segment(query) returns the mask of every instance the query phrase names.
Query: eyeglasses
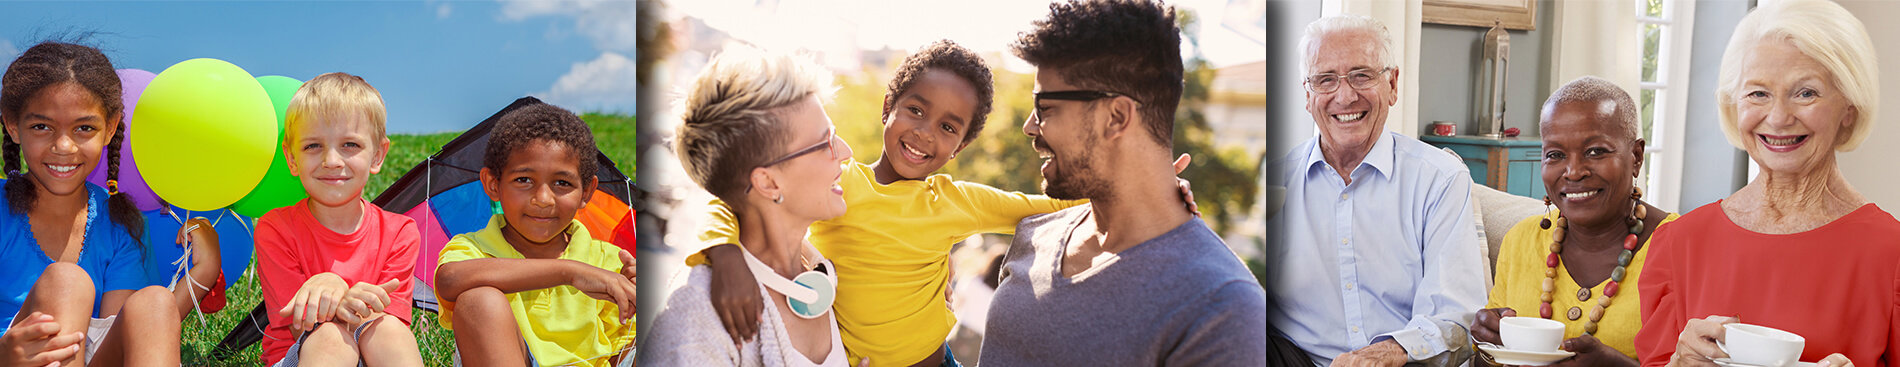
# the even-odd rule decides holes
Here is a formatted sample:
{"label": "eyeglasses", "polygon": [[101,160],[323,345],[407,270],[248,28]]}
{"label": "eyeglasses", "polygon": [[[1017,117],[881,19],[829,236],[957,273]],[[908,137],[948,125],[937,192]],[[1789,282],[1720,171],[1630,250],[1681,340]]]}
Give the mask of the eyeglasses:
{"label": "eyeglasses", "polygon": [[1070,91],[1062,91],[1042,92],[1034,93],[1035,104],[1032,106],[1032,117],[1034,122],[1041,127],[1042,119],[1040,114],[1033,111],[1041,109],[1042,101],[1047,100],[1078,101],[1087,102],[1106,98],[1123,97],[1127,97],[1137,103],[1141,102],[1135,99],[1131,96],[1115,92],[1084,90],[1074,90]]}
{"label": "eyeglasses", "polygon": [[[1086,90],[1075,90],[1069,91],[1037,92],[1034,96],[1036,106],[1040,106],[1042,101],[1047,100],[1086,101],[1092,101],[1105,98],[1123,97],[1128,95],[1114,92]],[[1128,98],[1134,100],[1133,96]],[[1139,99],[1134,101],[1140,103]]]}
{"label": "eyeglasses", "polygon": [[1339,89],[1342,80],[1354,89],[1361,90],[1370,88],[1393,68],[1388,67],[1377,70],[1367,69],[1356,69],[1349,71],[1344,75],[1329,73],[1318,74],[1306,78],[1305,85],[1308,91],[1315,93],[1331,93]]}
{"label": "eyeglasses", "polygon": [[[835,134],[835,126],[828,128],[824,136],[824,140],[816,144],[798,150],[776,159],[767,162],[756,167],[763,168],[769,167],[806,155],[821,151],[825,151],[828,156],[834,156],[833,149],[838,138]],[[747,190],[748,194],[752,187],[748,186]]]}

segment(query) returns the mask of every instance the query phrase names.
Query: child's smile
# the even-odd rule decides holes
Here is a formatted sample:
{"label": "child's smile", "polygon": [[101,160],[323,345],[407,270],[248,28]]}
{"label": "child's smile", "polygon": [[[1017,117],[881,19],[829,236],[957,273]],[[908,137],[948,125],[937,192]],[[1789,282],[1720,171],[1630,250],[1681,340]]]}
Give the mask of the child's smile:
{"label": "child's smile", "polygon": [[964,146],[964,139],[971,117],[977,106],[977,91],[969,82],[948,71],[932,69],[925,72],[895,103],[885,118],[884,149],[884,161],[901,177],[907,179],[920,179],[940,169]]}
{"label": "child's smile", "polygon": [[367,176],[379,172],[383,161],[383,152],[387,150],[388,139],[378,140],[373,125],[360,116],[324,116],[295,127],[294,131],[287,131],[294,139],[287,147],[288,164],[293,174],[299,177],[311,199],[314,203],[330,207],[340,207],[358,199],[367,183]]}

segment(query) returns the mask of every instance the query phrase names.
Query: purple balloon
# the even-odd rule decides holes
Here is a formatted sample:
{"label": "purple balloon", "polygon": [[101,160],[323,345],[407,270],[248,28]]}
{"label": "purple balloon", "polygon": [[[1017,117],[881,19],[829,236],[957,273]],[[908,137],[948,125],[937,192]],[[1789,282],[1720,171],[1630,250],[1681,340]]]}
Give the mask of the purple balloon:
{"label": "purple balloon", "polygon": [[[135,105],[147,86],[157,75],[151,72],[137,69],[118,69],[117,73],[122,83],[123,115],[123,128],[127,129],[121,140],[118,181],[118,189],[122,194],[129,195],[136,207],[142,211],[147,211],[159,209],[158,197],[145,182],[136,165],[129,141],[131,137],[129,130]],[[97,166],[88,177],[88,182],[106,188],[108,156],[102,153]]]}

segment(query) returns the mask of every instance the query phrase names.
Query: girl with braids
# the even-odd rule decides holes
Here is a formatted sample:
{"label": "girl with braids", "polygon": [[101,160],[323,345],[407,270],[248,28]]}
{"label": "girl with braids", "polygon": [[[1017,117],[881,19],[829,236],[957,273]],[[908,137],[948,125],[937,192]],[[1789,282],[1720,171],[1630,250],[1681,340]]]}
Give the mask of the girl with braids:
{"label": "girl with braids", "polygon": [[[0,125],[4,125],[4,197],[0,197],[0,315],[13,315],[0,334],[0,366],[97,365],[179,365],[180,321],[191,308],[191,298],[219,277],[216,233],[193,230],[210,224],[201,218],[189,221],[176,237],[178,243],[193,243],[192,280],[181,280],[175,291],[152,285],[143,272],[142,217],[129,199],[115,190],[124,128],[120,81],[107,57],[92,47],[47,41],[30,48],[8,66],[0,85]],[[98,165],[100,154],[107,154],[108,188],[91,185],[84,180]]]}

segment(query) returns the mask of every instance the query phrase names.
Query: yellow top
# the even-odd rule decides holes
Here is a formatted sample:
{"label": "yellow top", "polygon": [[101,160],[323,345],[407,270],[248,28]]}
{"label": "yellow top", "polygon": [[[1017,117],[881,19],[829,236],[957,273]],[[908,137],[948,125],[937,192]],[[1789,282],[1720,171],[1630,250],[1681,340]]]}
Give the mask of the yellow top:
{"label": "yellow top", "polygon": [[[525,343],[538,363],[543,366],[579,365],[601,367],[611,367],[609,359],[634,341],[634,325],[622,324],[618,317],[619,310],[614,303],[591,298],[573,286],[564,285],[555,287],[506,294]],[[446,245],[439,256],[439,264],[483,258],[522,259],[526,258],[506,241],[501,231],[502,215],[494,215],[487,227],[479,231],[455,236]],[[618,272],[623,266],[618,256],[619,247],[593,239],[581,223],[574,220],[567,229],[572,239],[559,258],[576,261]],[[451,323],[454,303],[443,299],[438,321],[445,328],[453,330]]]}
{"label": "yellow top", "polygon": [[[1001,190],[987,185],[952,180],[947,174],[935,174],[921,180],[905,180],[886,185],[877,184],[872,166],[853,161],[847,166],[841,179],[847,209],[845,215],[812,224],[808,241],[836,265],[839,282],[834,308],[851,365],[857,365],[860,358],[869,357],[876,365],[909,365],[920,361],[941,348],[956,320],[943,297],[949,270],[948,257],[952,244],[980,233],[1011,233],[1025,216],[1056,211],[1083,203]],[[708,227],[700,238],[705,245],[738,244],[737,222],[722,202],[714,200]],[[694,254],[686,260],[689,266],[705,263],[702,255]]]}
{"label": "yellow top", "polygon": [[[1511,307],[1521,316],[1537,317],[1540,310],[1542,289],[1552,231],[1540,228],[1540,220],[1547,218],[1556,221],[1559,211],[1553,210],[1546,214],[1529,217],[1516,224],[1504,237],[1497,258],[1495,279],[1486,308]],[[1635,359],[1634,339],[1641,326],[1638,281],[1650,246],[1647,242],[1635,252],[1630,264],[1625,268],[1625,277],[1600,322],[1595,337],[1625,355]],[[1567,268],[1559,261],[1552,299],[1553,319],[1566,324],[1565,339],[1581,336],[1590,311],[1597,303],[1608,283],[1608,279],[1591,287],[1590,298],[1583,301],[1576,299],[1581,286],[1570,275]],[[1578,307],[1582,316],[1575,320],[1568,319],[1567,312],[1571,307]],[[1663,218],[1662,225],[1674,220],[1679,216],[1672,213]]]}

